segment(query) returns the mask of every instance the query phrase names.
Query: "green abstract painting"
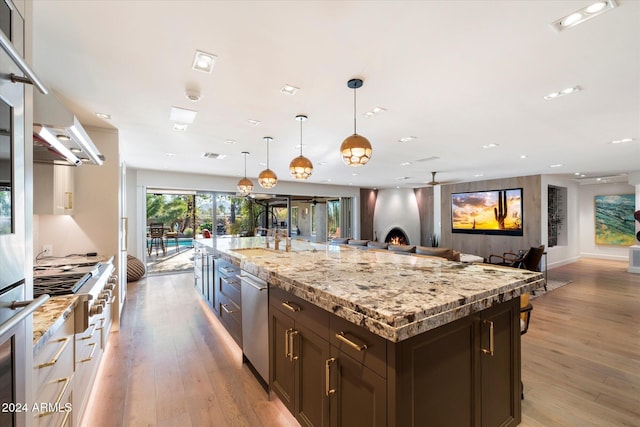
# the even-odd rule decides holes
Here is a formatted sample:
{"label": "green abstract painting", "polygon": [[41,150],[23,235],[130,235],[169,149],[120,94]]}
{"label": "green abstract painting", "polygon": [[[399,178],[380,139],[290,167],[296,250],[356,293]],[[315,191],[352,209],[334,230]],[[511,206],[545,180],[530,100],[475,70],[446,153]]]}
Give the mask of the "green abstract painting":
{"label": "green abstract painting", "polygon": [[622,195],[611,195],[595,196],[595,236],[596,244],[601,245],[611,245],[630,246],[635,243],[635,227],[634,222],[635,198],[635,194],[624,194]]}

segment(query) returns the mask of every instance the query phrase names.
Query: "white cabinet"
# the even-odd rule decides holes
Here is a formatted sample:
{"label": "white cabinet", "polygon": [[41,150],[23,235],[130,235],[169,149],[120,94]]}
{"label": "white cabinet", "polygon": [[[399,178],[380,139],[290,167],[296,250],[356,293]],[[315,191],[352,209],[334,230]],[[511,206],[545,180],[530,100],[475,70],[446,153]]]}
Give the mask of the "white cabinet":
{"label": "white cabinet", "polygon": [[47,342],[44,346],[34,354],[35,399],[33,406],[29,408],[34,417],[33,425],[38,427],[47,426],[71,426],[71,417],[74,382],[74,315],[72,311],[63,324]]}
{"label": "white cabinet", "polygon": [[74,203],[74,177],[75,167],[59,165],[49,164],[34,163],[34,214],[63,215],[72,215]]}

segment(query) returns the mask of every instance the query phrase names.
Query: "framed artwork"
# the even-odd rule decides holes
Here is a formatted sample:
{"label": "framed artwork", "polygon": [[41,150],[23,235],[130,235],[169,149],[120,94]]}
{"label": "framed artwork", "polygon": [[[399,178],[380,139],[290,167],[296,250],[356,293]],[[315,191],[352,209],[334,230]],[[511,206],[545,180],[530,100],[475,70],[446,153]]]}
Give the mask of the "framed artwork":
{"label": "framed artwork", "polygon": [[601,245],[607,245],[630,246],[635,243],[635,227],[634,222],[635,198],[635,194],[623,194],[621,195],[609,195],[595,196],[595,236],[596,244]]}

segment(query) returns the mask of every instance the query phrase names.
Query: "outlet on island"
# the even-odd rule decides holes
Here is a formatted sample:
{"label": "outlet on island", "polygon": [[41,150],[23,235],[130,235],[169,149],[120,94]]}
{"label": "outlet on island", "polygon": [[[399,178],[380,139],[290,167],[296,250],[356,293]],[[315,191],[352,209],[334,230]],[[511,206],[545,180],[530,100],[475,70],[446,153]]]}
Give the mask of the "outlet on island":
{"label": "outlet on island", "polygon": [[42,249],[42,256],[51,256],[53,255],[52,244],[43,244]]}

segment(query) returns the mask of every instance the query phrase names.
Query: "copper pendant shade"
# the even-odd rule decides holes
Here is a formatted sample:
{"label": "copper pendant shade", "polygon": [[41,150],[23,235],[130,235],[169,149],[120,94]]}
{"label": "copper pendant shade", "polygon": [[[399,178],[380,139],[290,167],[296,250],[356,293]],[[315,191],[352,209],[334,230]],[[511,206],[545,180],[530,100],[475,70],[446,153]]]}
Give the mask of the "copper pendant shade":
{"label": "copper pendant shade", "polygon": [[253,182],[246,177],[246,156],[250,153],[245,151],[241,153],[245,156],[244,163],[244,177],[238,181],[237,185],[237,189],[241,196],[246,196],[252,193],[253,187]]}
{"label": "copper pendant shade", "polygon": [[264,170],[259,174],[258,181],[261,187],[266,189],[270,189],[276,186],[277,182],[277,176],[274,171],[269,168],[269,145],[273,138],[269,137],[264,137],[263,139],[267,144],[267,169]]}
{"label": "copper pendant shade", "polygon": [[345,164],[355,167],[364,165],[370,160],[372,153],[372,147],[367,138],[357,134],[356,129],[356,89],[362,87],[364,81],[356,78],[348,81],[347,86],[352,89],[354,89],[354,134],[346,138],[341,145],[340,150],[342,158]]}
{"label": "copper pendant shade", "polygon": [[300,155],[292,160],[289,167],[290,172],[292,177],[296,179],[307,179],[312,173],[313,169],[313,165],[311,161],[307,158],[302,155],[302,122],[308,119],[308,117],[304,115],[297,115],[296,120],[300,121]]}

